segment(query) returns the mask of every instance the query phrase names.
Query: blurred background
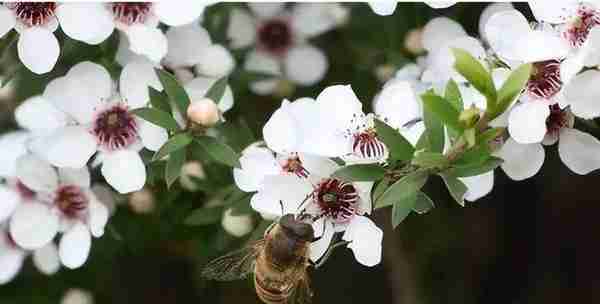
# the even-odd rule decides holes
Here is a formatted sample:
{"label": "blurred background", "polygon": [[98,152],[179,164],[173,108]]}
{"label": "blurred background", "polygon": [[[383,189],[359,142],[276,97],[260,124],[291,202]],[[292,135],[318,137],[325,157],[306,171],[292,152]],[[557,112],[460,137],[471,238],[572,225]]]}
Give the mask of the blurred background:
{"label": "blurred background", "polygon": [[[376,222],[384,229],[384,262],[371,269],[355,262],[350,250],[337,250],[325,266],[311,273],[315,303],[518,303],[561,303],[579,301],[594,302],[600,289],[596,260],[600,253],[595,237],[599,224],[600,205],[594,192],[600,183],[600,175],[577,176],[566,169],[558,158],[555,147],[546,148],[546,161],[542,171],[533,178],[522,182],[512,182],[498,169],[494,189],[490,195],[463,208],[454,203],[439,180],[431,179],[425,189],[436,203],[436,208],[424,215],[412,214],[394,231],[390,223],[390,210],[378,210],[375,215]],[[59,303],[65,292],[73,288],[81,288],[92,293],[96,303],[259,303],[250,280],[228,283],[205,282],[198,274],[208,260],[242,245],[246,239],[233,237],[222,230],[220,219],[201,227],[184,226],[183,220],[190,210],[209,204],[205,188],[191,190],[180,183],[168,191],[163,183],[152,183],[144,192],[117,198],[119,203],[105,236],[94,241],[90,258],[83,268],[76,270],[63,269],[56,275],[48,277],[38,273],[29,260],[19,276],[11,283],[0,287],[0,303]],[[350,83],[367,109],[388,74],[417,58],[407,34],[423,26],[433,17],[443,15],[460,22],[471,35],[478,36],[478,19],[486,4],[459,4],[447,9],[435,10],[418,3],[400,3],[393,16],[384,17],[375,15],[366,4],[343,4],[352,10],[345,26],[317,37],[313,42],[326,51],[330,64],[326,79],[317,86],[284,90],[281,94],[293,99],[304,96],[316,96],[326,85]],[[75,63],[86,60],[99,62],[117,72],[119,68],[101,59],[111,39],[99,46],[90,46],[68,39],[62,32],[59,39],[64,46],[57,67],[50,74],[38,76],[14,65],[15,55],[10,48],[2,55],[0,77],[12,79],[0,92],[0,128],[3,133],[17,128],[11,113],[23,99],[41,93],[47,81],[64,74]],[[249,92],[246,78],[233,75],[230,82],[235,95],[235,108],[226,115],[230,125],[220,131],[237,133],[242,127],[244,132],[260,139],[262,125],[280,104],[283,96],[261,97]],[[222,187],[232,182],[230,169],[214,164],[204,164],[204,187]],[[204,22],[212,35],[216,32],[211,26],[219,26],[218,18],[232,8],[243,4],[228,3],[213,6],[207,11]],[[239,151],[253,140],[242,136],[240,140],[230,144]],[[585,130],[599,137],[599,130],[583,125]],[[527,14],[527,5],[514,4]],[[259,224],[258,216],[253,215],[253,222]],[[243,55],[234,53],[239,61]],[[223,38],[212,36],[216,42]]]}

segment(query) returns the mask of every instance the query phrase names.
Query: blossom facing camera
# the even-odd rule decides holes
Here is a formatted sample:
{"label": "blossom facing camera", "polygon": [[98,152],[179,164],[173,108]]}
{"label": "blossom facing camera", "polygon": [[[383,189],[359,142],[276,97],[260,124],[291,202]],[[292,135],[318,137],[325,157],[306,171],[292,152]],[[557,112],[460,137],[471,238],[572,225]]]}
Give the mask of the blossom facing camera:
{"label": "blossom facing camera", "polygon": [[215,102],[208,98],[202,98],[202,99],[195,101],[191,103],[187,110],[187,116],[190,121],[199,125],[206,127],[211,127],[215,125],[220,119],[220,114],[219,109]]}

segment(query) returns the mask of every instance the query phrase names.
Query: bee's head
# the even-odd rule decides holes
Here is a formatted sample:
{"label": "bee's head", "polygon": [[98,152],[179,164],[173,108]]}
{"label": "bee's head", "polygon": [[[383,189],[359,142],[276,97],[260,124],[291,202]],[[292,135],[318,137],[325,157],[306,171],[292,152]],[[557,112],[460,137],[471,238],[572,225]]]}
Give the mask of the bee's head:
{"label": "bee's head", "polygon": [[293,214],[287,214],[280,218],[279,223],[282,228],[291,236],[299,240],[309,242],[313,240],[314,236],[314,231],[311,225],[298,220],[297,220]]}

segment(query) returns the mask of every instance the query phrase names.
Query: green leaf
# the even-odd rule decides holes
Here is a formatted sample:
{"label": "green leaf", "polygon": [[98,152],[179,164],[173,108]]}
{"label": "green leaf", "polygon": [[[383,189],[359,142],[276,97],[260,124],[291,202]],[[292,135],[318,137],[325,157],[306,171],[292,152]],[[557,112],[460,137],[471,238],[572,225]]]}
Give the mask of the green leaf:
{"label": "green leaf", "polygon": [[343,180],[352,182],[365,181],[374,181],[382,179],[384,177],[385,171],[381,166],[374,164],[356,164],[343,167],[337,170],[333,175],[335,177]]}
{"label": "green leaf", "polygon": [[172,137],[160,148],[158,152],[153,155],[153,161],[159,160],[175,151],[182,149],[188,145],[192,142],[192,138],[189,134],[185,133],[181,133]]}
{"label": "green leaf", "polygon": [[201,208],[193,211],[184,219],[184,224],[188,226],[202,226],[209,225],[217,223],[221,220],[222,214],[222,208]]}
{"label": "green leaf", "polygon": [[447,83],[445,90],[445,94],[444,97],[456,110],[460,112],[464,109],[462,97],[458,86],[456,82],[452,79]]}
{"label": "green leaf", "polygon": [[464,196],[467,190],[467,186],[461,181],[458,178],[451,175],[442,173],[440,175],[444,181],[447,187],[449,192],[456,202],[460,205],[464,207],[465,205],[464,200]]}
{"label": "green leaf", "polygon": [[[437,95],[430,93],[426,93],[422,95],[422,99],[424,107],[425,112],[429,112],[433,114],[436,118],[440,120],[447,126],[453,129],[458,131],[462,131],[462,127],[459,122],[458,117],[459,119],[460,112],[458,111],[443,98]],[[427,137],[431,137],[430,133]]]}
{"label": "green leaf", "polygon": [[432,209],[436,207],[435,206],[434,202],[429,198],[429,196],[424,193],[420,191],[417,194],[416,202],[413,208],[413,211],[419,214],[424,214],[428,212]]}
{"label": "green leaf", "polygon": [[486,97],[487,101],[487,109],[495,109],[496,105],[497,92],[492,78],[490,74],[487,70],[481,63],[465,50],[454,48],[452,49],[455,59],[455,68],[462,76],[468,80],[471,85]]}
{"label": "green leaf", "polygon": [[445,137],[444,126],[441,120],[435,114],[430,111],[424,111],[423,116],[425,127],[427,131],[427,138],[429,146],[428,147],[430,151],[435,152],[442,152],[444,147],[445,141]]}
{"label": "green leaf", "polygon": [[487,130],[480,134],[477,138],[477,142],[478,144],[487,143],[500,137],[506,130],[506,128],[500,127],[498,128],[492,128]]}
{"label": "green leaf", "polygon": [[428,137],[428,132],[429,131],[425,130],[424,131],[419,138],[415,146],[415,149],[418,150],[430,150],[429,140]]}
{"label": "green leaf", "polygon": [[132,110],[131,113],[147,121],[165,129],[173,131],[178,131],[179,127],[177,123],[173,117],[169,113],[153,108],[149,108],[140,108]]}
{"label": "green leaf", "polygon": [[153,108],[163,111],[163,112],[171,114],[172,113],[171,108],[168,97],[164,92],[160,92],[155,89],[154,88],[149,86],[148,89],[149,90],[150,102]]}
{"label": "green leaf", "polygon": [[394,229],[409,215],[414,208],[417,202],[418,192],[416,192],[402,198],[398,201],[393,204],[392,213],[392,225]]}
{"label": "green leaf", "polygon": [[488,119],[492,120],[504,112],[521,93],[528,81],[530,77],[533,68],[531,64],[523,64],[513,71],[504,83],[498,93],[498,101],[497,106],[495,110]]}
{"label": "green leaf", "polygon": [[481,164],[492,156],[491,155],[488,145],[481,145],[472,148],[466,151],[458,158],[454,161],[453,165]]}
{"label": "green leaf", "polygon": [[436,168],[443,167],[447,166],[449,162],[446,156],[440,153],[423,151],[418,151],[412,161],[412,164],[425,168]]}
{"label": "green leaf", "polygon": [[388,180],[387,179],[383,179],[375,186],[373,191],[372,192],[372,201],[377,201],[377,200],[385,191],[390,185]]}
{"label": "green leaf", "polygon": [[165,180],[167,185],[169,189],[173,183],[180,177],[181,171],[186,159],[186,152],[184,149],[180,149],[169,154],[169,157],[165,169]]}
{"label": "green leaf", "polygon": [[167,95],[177,106],[182,115],[186,115],[185,114],[190,103],[190,99],[185,90],[178,82],[174,76],[167,72],[159,69],[155,69],[158,77]]}
{"label": "green leaf", "polygon": [[503,163],[502,159],[495,157],[491,157],[486,160],[480,163],[473,163],[464,165],[460,165],[454,166],[447,171],[447,174],[458,177],[467,177],[480,175],[488,172],[495,169]]}
{"label": "green leaf", "polygon": [[405,176],[393,184],[376,200],[375,207],[377,209],[389,206],[406,198],[414,194],[421,189],[426,182],[429,175],[428,171],[417,171],[412,173]]}
{"label": "green leaf", "polygon": [[385,144],[390,154],[390,158],[393,160],[400,160],[407,161],[412,159],[415,150],[409,141],[405,138],[396,130],[388,125],[384,122],[376,119],[375,124],[377,135]]}
{"label": "green leaf", "polygon": [[232,167],[240,168],[239,156],[232,148],[225,144],[220,142],[216,139],[212,137],[204,136],[199,137],[195,138],[195,142],[215,161]]}
{"label": "green leaf", "polygon": [[222,78],[218,79],[209,89],[205,95],[205,97],[210,99],[216,103],[218,104],[219,102],[222,98],[225,92],[228,82],[227,76]]}

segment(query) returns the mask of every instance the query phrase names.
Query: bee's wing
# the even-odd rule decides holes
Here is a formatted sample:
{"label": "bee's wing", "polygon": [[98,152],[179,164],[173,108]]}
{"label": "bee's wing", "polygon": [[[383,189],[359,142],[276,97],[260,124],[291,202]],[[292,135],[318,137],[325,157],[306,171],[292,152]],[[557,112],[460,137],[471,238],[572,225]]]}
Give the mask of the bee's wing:
{"label": "bee's wing", "polygon": [[252,273],[256,258],[264,246],[265,241],[261,239],[243,248],[220,257],[208,263],[203,270],[201,276],[209,280],[226,281],[230,281],[245,278],[248,274]]}
{"label": "bee's wing", "polygon": [[290,296],[287,304],[311,304],[312,300],[313,293],[310,287],[310,282],[308,274],[305,268],[301,273],[300,277],[297,281],[296,285],[294,286],[294,290]]}

